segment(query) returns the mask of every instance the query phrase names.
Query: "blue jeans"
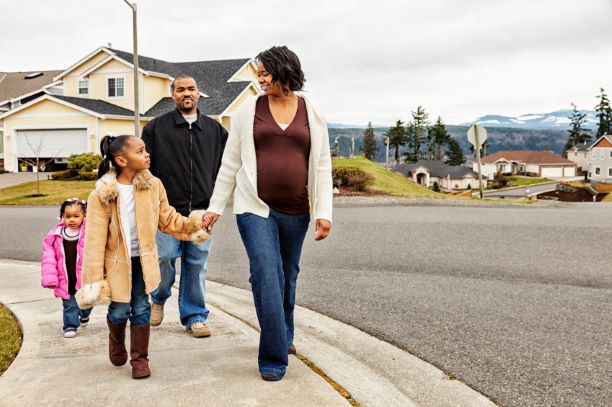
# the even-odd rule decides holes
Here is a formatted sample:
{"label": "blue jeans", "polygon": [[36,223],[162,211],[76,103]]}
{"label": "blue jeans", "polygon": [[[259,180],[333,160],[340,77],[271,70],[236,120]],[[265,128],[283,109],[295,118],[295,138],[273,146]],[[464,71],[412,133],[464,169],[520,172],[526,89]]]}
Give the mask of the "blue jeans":
{"label": "blue jeans", "polygon": [[67,300],[62,298],[63,310],[63,330],[65,331],[69,328],[78,328],[80,325],[80,318],[87,318],[91,314],[92,308],[84,309],[80,309],[77,304],[77,302],[74,295],[70,295],[70,298]]}
{"label": "blue jeans", "polygon": [[175,281],[176,271],[176,258],[181,257],[181,275],[179,285],[179,314],[182,325],[188,328],[195,322],[206,322],[209,312],[205,304],[205,282],[207,267],[207,262],[211,247],[212,239],[198,244],[188,241],[180,241],[169,235],[158,231],[156,236],[158,250],[161,280],[157,289],[151,293],[153,303],[163,305],[172,294],[171,289]]}
{"label": "blue jeans", "polygon": [[249,213],[237,215],[238,228],[249,258],[250,268],[250,280],[257,315],[261,331],[258,357],[259,369],[262,374],[284,375],[288,362],[288,347],[293,343],[294,329],[293,314],[295,305],[296,285],[299,270],[299,264],[303,242],[309,225],[309,214],[297,215],[289,215],[270,209],[269,217],[265,218]]}
{"label": "blue jeans", "polygon": [[125,303],[112,301],[108,308],[108,320],[113,324],[123,324],[129,319],[132,325],[148,324],[150,320],[150,307],[148,296],[146,293],[140,257],[131,257],[132,268],[131,273],[132,280],[131,297],[130,303]]}

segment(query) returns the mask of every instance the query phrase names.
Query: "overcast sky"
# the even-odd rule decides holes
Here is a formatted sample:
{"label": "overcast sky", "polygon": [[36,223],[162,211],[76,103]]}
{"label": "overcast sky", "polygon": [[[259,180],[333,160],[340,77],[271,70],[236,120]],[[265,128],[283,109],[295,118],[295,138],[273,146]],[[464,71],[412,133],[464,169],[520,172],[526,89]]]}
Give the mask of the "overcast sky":
{"label": "overcast sky", "polygon": [[[298,2],[275,0],[261,1],[139,0],[139,54],[174,62],[252,57],[273,45],[286,45],[299,55],[307,81],[306,90],[319,102],[329,122],[383,125],[410,118],[410,111],[421,105],[434,117],[440,115],[446,123],[458,124],[486,114],[517,115],[548,112],[568,108],[573,101],[582,109],[593,109],[600,86],[612,93],[612,0],[455,0],[378,0],[374,1],[316,0]],[[64,69],[101,45],[109,43],[115,48],[132,52],[131,11],[123,0],[91,0],[15,1],[1,0],[0,5],[3,27],[0,39],[0,71]]]}

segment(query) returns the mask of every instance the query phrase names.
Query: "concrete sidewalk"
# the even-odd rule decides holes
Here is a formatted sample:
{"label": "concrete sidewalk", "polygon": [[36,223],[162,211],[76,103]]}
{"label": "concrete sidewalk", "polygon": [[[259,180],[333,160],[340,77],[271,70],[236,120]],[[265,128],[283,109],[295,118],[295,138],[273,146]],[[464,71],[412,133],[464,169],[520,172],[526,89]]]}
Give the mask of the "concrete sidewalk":
{"label": "concrete sidewalk", "polygon": [[129,364],[118,369],[108,362],[107,349],[106,307],[95,307],[89,327],[79,329],[75,339],[63,339],[61,327],[61,301],[52,297],[52,291],[40,288],[39,264],[0,260],[0,301],[11,309],[20,321],[24,336],[22,348],[11,366],[0,378],[0,406],[52,406],[65,405],[98,406],[350,406],[495,406],[491,401],[460,382],[449,378],[440,370],[401,350],[347,325],[300,307],[296,309],[296,345],[299,357],[291,356],[286,376],[281,382],[263,382],[257,370],[257,353],[258,341],[257,322],[250,292],[207,281],[207,300],[211,312],[209,320],[213,333],[213,337],[197,339],[187,334],[179,323],[176,296],[171,297],[166,306],[166,318],[161,326],[152,328],[149,356],[152,375],[148,380],[131,380]]}

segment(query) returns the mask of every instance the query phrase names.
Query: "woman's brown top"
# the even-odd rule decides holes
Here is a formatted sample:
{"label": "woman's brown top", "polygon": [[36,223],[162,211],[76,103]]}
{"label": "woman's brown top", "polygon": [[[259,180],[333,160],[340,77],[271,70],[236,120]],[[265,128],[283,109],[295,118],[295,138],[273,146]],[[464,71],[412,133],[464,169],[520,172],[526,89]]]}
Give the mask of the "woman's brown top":
{"label": "woman's brown top", "polygon": [[309,212],[309,206],[307,186],[308,182],[308,165],[310,145],[310,134],[305,101],[298,96],[298,107],[295,117],[284,131],[277,123],[271,113],[267,96],[262,96],[257,101],[254,122],[254,138],[257,166],[257,182],[258,196],[270,207],[280,212],[292,215],[304,214]]}

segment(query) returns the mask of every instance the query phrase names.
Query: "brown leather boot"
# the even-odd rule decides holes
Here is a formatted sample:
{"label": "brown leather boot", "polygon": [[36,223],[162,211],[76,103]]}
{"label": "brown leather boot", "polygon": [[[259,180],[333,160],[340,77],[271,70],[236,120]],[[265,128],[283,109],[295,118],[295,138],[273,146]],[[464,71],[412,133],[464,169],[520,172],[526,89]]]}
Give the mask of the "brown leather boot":
{"label": "brown leather boot", "polygon": [[131,342],[130,355],[131,359],[130,363],[132,367],[132,379],[139,379],[149,377],[151,373],[148,364],[148,348],[150,333],[150,324],[132,325],[130,325],[131,337]]}
{"label": "brown leather boot", "polygon": [[115,366],[122,366],[126,364],[128,357],[127,350],[125,346],[125,331],[127,322],[120,324],[113,324],[107,318],[107,323],[109,330],[109,358],[111,363]]}

